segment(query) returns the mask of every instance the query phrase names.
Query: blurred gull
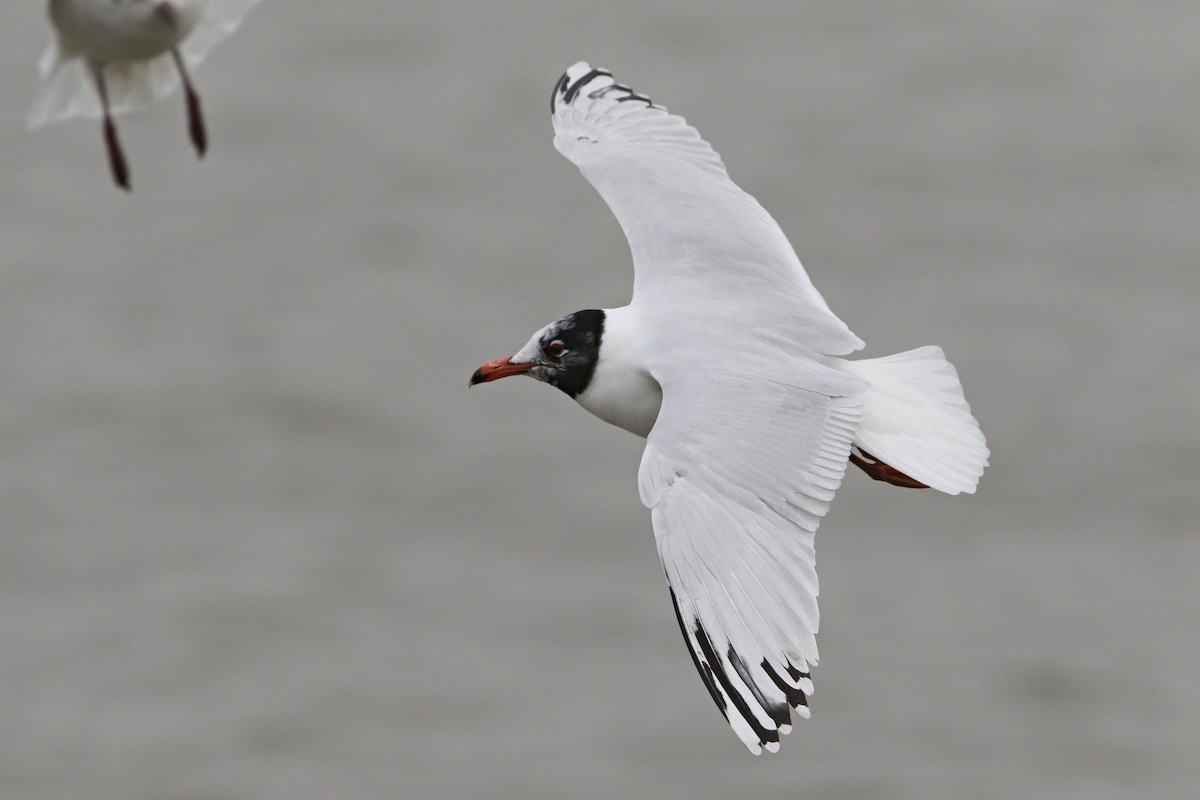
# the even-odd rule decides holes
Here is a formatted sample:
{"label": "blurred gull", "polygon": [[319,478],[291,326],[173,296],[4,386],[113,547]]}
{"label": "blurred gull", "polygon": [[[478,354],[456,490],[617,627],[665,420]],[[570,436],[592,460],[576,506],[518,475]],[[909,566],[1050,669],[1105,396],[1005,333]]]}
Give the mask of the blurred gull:
{"label": "blurred gull", "polygon": [[791,731],[791,708],[807,719],[819,620],[814,535],[850,463],[888,484],[953,493],[973,492],[990,455],[953,367],[933,345],[882,358],[851,361],[841,358],[864,346],[816,291],[778,225],[760,205],[731,181],[716,151],[683,119],[615,81],[609,72],[578,62],[562,76],[551,95],[555,145],[597,189],[625,231],[636,267],[632,300],[625,308],[580,310],[544,327],[515,355],[485,364],[471,378],[472,385],[522,373],[555,386],[600,418],[648,439],[639,470],[640,499],[651,509],[655,536],[681,632],[708,691],[742,742],[754,753],[778,750],[780,734]]}
{"label": "blurred gull", "polygon": [[104,136],[113,177],[119,187],[130,189],[128,165],[119,141],[112,116],[145,106],[172,93],[182,83],[186,100],[189,134],[198,155],[203,156],[208,143],[199,97],[189,78],[189,70],[195,69],[216,44],[234,31],[257,0],[49,0],[49,15],[57,34],[38,65],[44,79],[27,121],[30,129],[78,117],[103,119]]}

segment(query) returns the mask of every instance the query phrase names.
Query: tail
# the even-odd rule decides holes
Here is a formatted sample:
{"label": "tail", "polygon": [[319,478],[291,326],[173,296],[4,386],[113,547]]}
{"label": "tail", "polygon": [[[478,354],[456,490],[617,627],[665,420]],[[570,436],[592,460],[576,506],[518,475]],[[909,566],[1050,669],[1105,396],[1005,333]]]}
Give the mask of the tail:
{"label": "tail", "polygon": [[[27,123],[29,129],[77,118],[98,119],[103,113],[93,74],[85,58],[80,55],[60,52],[58,44],[52,44],[40,61],[43,81],[29,115]],[[112,63],[102,67],[109,96],[111,111],[115,116],[147,105],[174,92],[180,84],[180,79],[169,52],[145,61]]]}
{"label": "tail", "polygon": [[949,494],[973,493],[988,462],[989,452],[984,437],[965,400],[956,370],[945,358],[940,347],[927,346],[885,357],[844,362],[846,369],[869,383],[859,427],[854,444],[867,454],[920,483]]}

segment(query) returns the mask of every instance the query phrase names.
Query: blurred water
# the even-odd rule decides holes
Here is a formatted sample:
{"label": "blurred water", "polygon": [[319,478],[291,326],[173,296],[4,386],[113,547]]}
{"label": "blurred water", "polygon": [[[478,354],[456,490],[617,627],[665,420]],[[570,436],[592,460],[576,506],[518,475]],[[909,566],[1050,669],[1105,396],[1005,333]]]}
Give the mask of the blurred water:
{"label": "blurred water", "polygon": [[[136,191],[126,197],[110,186],[97,125],[76,122],[29,135],[22,129],[47,28],[41,2],[8,9],[0,38],[0,473],[0,797],[39,800],[379,798],[1192,798],[1197,784],[1200,524],[1196,305],[1200,304],[1200,13],[1193,2],[615,3],[393,4],[267,2],[197,75],[213,137],[209,158],[198,164],[186,142],[181,99],[121,120]],[[678,638],[635,479],[641,444],[530,380],[466,391],[467,375],[564,311],[625,302],[632,277],[621,233],[597,195],[551,147],[547,96],[561,69],[585,57],[691,119],[722,153],[734,177],[778,217],[826,298],[877,355],[935,341],[955,360],[995,455],[979,494],[968,499],[892,490],[851,474],[819,536],[823,624],[814,713],[772,758],[750,758],[713,708]]]}

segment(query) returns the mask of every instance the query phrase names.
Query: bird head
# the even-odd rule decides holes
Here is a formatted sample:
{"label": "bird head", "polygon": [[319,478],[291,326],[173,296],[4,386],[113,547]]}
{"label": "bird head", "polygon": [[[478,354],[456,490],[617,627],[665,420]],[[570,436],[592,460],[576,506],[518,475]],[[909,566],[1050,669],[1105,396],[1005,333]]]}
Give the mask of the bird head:
{"label": "bird head", "polygon": [[603,334],[605,311],[591,309],[572,313],[542,328],[514,355],[484,364],[470,377],[470,385],[493,381],[507,376],[523,374],[554,386],[574,398],[586,389],[594,373]]}

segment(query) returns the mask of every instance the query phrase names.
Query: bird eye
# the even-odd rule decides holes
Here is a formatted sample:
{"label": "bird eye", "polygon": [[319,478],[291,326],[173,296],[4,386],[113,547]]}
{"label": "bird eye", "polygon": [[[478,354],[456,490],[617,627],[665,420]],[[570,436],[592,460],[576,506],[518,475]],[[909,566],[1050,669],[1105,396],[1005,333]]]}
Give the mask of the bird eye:
{"label": "bird eye", "polygon": [[558,358],[564,355],[567,351],[567,349],[561,340],[554,340],[546,346],[545,352],[552,358]]}

